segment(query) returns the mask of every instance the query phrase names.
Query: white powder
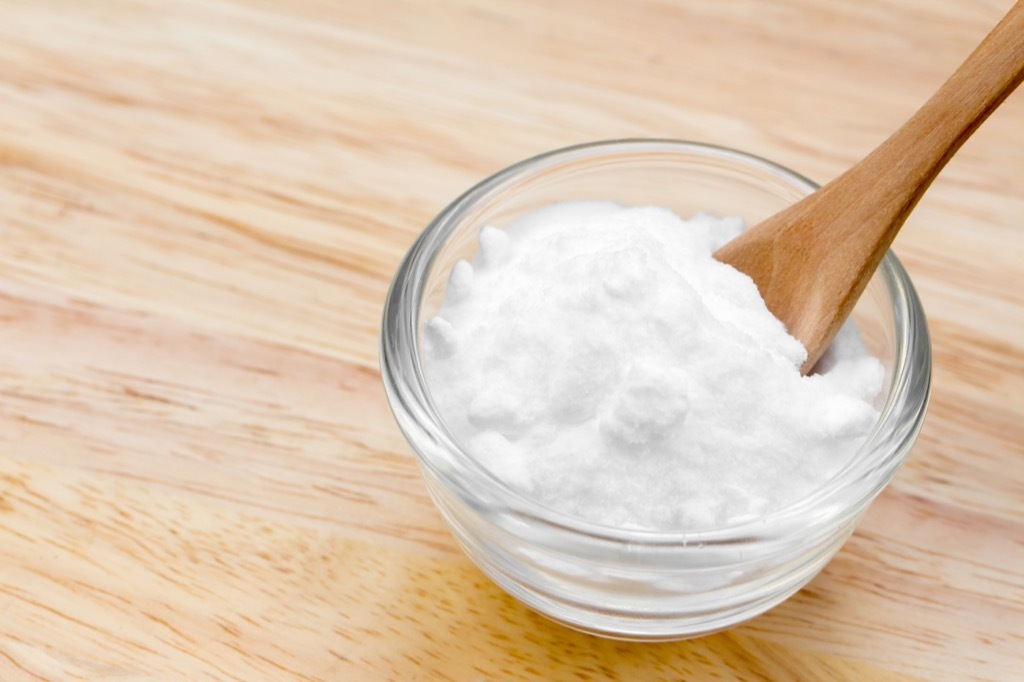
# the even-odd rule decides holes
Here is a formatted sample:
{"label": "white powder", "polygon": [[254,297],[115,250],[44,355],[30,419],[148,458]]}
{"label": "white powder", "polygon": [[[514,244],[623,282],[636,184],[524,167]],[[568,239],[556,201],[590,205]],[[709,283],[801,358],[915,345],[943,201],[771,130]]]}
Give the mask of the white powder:
{"label": "white powder", "polygon": [[497,476],[547,506],[595,522],[617,526],[667,529],[706,528],[752,517],[791,503],[822,485],[854,454],[879,415],[872,404],[884,381],[882,364],[866,353],[855,328],[848,323],[823,360],[823,374],[800,377],[805,350],[768,311],[750,278],[712,258],[714,250],[744,229],[741,219],[698,215],[687,222],[661,207],[628,208],[605,202],[569,202],[534,212],[504,230],[486,226],[480,233],[480,249],[471,264],[462,260],[452,269],[443,306],[426,327],[426,373],[429,389],[445,420],[466,449]]}

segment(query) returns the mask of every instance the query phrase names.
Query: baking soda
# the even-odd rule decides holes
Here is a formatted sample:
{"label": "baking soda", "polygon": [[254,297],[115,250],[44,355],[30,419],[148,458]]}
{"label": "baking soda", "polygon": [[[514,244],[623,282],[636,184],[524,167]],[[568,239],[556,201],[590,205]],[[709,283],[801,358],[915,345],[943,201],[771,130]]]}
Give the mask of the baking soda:
{"label": "baking soda", "polygon": [[844,327],[812,377],[799,375],[806,351],[768,311],[750,277],[712,258],[713,251],[743,230],[742,220],[699,214],[686,221],[662,207],[625,207],[609,202],[572,202],[548,207],[520,219],[506,229],[483,227],[473,262],[459,261],[451,271],[441,311],[425,325],[425,370],[429,390],[441,414],[464,448],[494,475],[545,506],[594,522],[619,527],[663,529],[707,528],[747,520],[792,503],[825,483],[853,456],[879,416],[874,404],[885,375],[878,360],[868,355],[852,322]]}

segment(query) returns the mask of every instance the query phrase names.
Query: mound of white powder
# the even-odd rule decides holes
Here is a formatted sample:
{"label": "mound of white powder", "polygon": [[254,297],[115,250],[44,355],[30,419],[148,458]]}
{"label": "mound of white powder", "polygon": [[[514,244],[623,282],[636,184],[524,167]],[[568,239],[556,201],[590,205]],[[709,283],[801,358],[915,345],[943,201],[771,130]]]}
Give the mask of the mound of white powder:
{"label": "mound of white powder", "polygon": [[883,366],[865,351],[855,328],[848,323],[822,361],[825,372],[805,378],[799,372],[806,351],[767,310],[754,284],[746,275],[713,259],[713,251],[744,229],[740,219],[698,215],[687,221],[660,207],[629,208],[607,202],[571,202],[536,211],[503,230],[484,227],[473,263],[461,261],[452,269],[439,314],[427,323],[425,369],[429,389],[441,413],[464,447],[495,475],[544,505],[591,521],[621,527],[668,529],[706,528],[741,521],[787,505],[818,488],[852,457],[878,417],[874,402],[883,382]]}

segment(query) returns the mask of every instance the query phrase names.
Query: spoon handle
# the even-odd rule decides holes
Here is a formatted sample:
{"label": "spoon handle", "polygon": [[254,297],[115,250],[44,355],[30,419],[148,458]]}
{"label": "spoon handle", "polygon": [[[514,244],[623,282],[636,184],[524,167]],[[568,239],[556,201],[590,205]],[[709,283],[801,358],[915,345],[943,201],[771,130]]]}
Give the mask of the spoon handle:
{"label": "spoon handle", "polygon": [[876,176],[876,187],[888,196],[865,198],[864,206],[873,210],[876,200],[883,199],[876,206],[888,206],[891,217],[880,248],[879,261],[908,215],[929,185],[966,140],[1024,79],[1024,0],[1016,3],[968,58],[924,105],[896,132],[847,174]]}

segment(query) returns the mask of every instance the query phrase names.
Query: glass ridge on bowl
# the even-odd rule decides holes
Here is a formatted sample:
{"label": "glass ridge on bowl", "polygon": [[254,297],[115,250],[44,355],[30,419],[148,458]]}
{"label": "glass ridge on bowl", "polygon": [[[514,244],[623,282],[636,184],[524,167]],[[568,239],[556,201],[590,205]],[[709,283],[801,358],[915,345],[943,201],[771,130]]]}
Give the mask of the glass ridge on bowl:
{"label": "glass ridge on bowl", "polygon": [[457,260],[473,256],[478,232],[485,225],[504,227],[533,210],[566,200],[611,200],[627,205],[659,205],[687,217],[699,212],[742,217],[751,226],[817,189],[813,182],[777,164],[736,150],[690,142],[640,139],[599,142],[560,149],[522,161],[478,183],[443,210],[420,235],[397,270],[385,304],[381,340],[381,375],[397,422],[416,455],[430,495],[458,543],[492,580],[526,605],[571,628],[612,638],[655,641],[694,637],[724,629],[761,614],[795,593],[820,571],[847,540],[871,502],[891,480],[913,446],[923,422],[930,390],[931,348],[923,310],[907,273],[890,251],[852,313],[869,351],[880,359],[887,373],[877,405],[882,415],[858,452],[840,472],[809,496],[759,518],[728,526],[688,531],[624,529],[598,525],[546,507],[490,474],[453,436],[432,401],[423,370],[423,326],[439,309],[448,272]]}

